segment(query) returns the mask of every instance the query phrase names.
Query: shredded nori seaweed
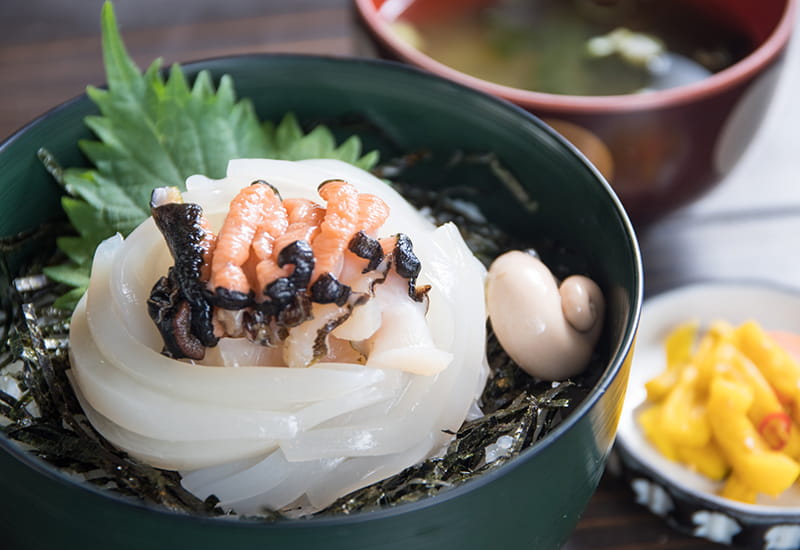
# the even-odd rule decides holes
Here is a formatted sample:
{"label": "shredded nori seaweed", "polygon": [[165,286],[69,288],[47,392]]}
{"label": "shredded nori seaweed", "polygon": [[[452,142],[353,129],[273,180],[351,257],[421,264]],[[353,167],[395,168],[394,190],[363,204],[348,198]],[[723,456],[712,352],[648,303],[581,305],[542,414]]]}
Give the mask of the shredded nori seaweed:
{"label": "shredded nori seaweed", "polygon": [[154,468],[130,458],[103,439],[93,428],[83,413],[66,376],[69,367],[68,340],[70,313],[51,306],[64,289],[40,274],[40,261],[21,270],[23,274],[7,285],[4,300],[2,342],[0,346],[0,416],[1,431],[10,439],[22,444],[22,448],[60,469],[83,477],[88,483],[108,489],[123,497],[133,498],[177,512],[206,515],[220,514],[215,499],[201,501],[183,489],[178,473]]}
{"label": "shredded nori seaweed", "polygon": [[[533,393],[524,389],[510,392],[505,389],[499,389],[494,386],[508,380],[505,366],[493,372],[493,377],[487,385],[487,389],[507,397],[514,393],[514,400],[505,403],[491,412],[485,411],[484,416],[464,423],[442,456],[432,458],[411,467],[392,477],[344,496],[316,515],[332,515],[347,514],[416,501],[422,498],[432,496],[500,466],[539,439],[553,427],[560,411],[570,405],[570,399],[562,397],[562,393],[574,383],[567,381]],[[506,452],[487,462],[487,447],[494,445],[504,436],[512,438]],[[505,365],[519,372],[515,365]]]}
{"label": "shredded nori seaweed", "polygon": [[[223,514],[213,496],[202,502],[182,488],[178,473],[154,468],[137,461],[108,443],[95,431],[82,412],[65,373],[69,367],[68,346],[69,313],[51,306],[64,289],[40,274],[43,266],[53,262],[49,256],[34,258],[12,280],[6,260],[34,238],[40,239],[46,227],[37,232],[0,240],[4,280],[3,307],[3,337],[0,358],[0,429],[12,440],[55,467],[84,477],[86,481],[122,496],[183,513],[209,516]],[[597,373],[558,383],[537,381],[518,368],[501,348],[487,322],[487,355],[491,371],[479,404],[485,415],[464,423],[444,453],[413,466],[392,477],[345,496],[315,516],[344,515],[416,501],[452,488],[507,462],[551,431],[587,393]],[[528,245],[487,222],[458,186],[429,189],[403,183],[400,178],[391,183],[413,204],[437,223],[454,222],[477,257],[488,266],[493,258],[509,249],[525,249]],[[511,176],[493,156],[458,154],[450,162],[483,164],[488,174],[506,186],[515,183],[506,181]],[[403,157],[399,163],[384,165],[382,175],[402,175],[405,169],[427,155],[422,153]],[[487,461],[487,448],[497,444],[504,437],[503,451]],[[285,518],[280,512],[265,510],[258,520],[273,521]],[[600,369],[596,356],[588,372]],[[535,201],[528,196],[528,205],[535,209]]]}

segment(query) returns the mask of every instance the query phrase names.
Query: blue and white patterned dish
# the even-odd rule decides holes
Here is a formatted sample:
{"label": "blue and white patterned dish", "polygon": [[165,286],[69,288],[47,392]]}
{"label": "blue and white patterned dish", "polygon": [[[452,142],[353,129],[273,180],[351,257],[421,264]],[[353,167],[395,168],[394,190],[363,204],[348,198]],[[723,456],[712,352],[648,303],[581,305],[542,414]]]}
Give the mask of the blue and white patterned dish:
{"label": "blue and white patterned dish", "polygon": [[749,505],[722,498],[715,494],[720,485],[662,456],[647,442],[636,420],[637,414],[646,400],[645,382],[663,370],[665,364],[663,341],[668,332],[677,325],[691,319],[697,319],[702,325],[720,319],[736,324],[752,319],[768,330],[782,330],[800,332],[800,291],[750,283],[709,282],[687,286],[655,296],[644,303],[627,393],[620,422],[615,448],[621,475],[629,483],[637,501],[680,531],[718,543],[748,548],[770,550],[787,550],[800,548],[800,482],[796,484],[778,498],[759,497],[758,504]]}

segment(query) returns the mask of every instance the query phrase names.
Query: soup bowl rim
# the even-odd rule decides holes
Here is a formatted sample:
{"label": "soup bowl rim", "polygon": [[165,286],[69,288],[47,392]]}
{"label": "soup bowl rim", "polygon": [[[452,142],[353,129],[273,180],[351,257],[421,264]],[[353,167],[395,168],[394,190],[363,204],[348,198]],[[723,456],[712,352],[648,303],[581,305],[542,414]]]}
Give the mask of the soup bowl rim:
{"label": "soup bowl rim", "polygon": [[397,36],[388,20],[379,13],[375,0],[355,0],[356,9],[361,19],[382,45],[392,51],[402,61],[463,84],[503,98],[528,109],[546,109],[552,112],[583,114],[600,114],[624,112],[633,112],[655,109],[665,109],[707,99],[737,86],[751,79],[780,56],[788,43],[792,33],[799,0],[785,0],[783,12],[777,24],[767,38],[745,57],[733,65],[700,81],[679,87],[639,94],[626,94],[599,96],[591,96],[551,94],[507,86],[472,76],[457,70],[426,55]]}

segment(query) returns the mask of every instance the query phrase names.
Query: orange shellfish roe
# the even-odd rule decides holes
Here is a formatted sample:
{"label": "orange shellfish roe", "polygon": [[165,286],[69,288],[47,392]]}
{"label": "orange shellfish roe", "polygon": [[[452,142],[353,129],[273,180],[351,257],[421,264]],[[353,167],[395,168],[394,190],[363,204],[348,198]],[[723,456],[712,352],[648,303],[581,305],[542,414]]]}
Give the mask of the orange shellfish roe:
{"label": "orange shellfish roe", "polygon": [[258,294],[272,281],[289,273],[289,269],[278,265],[278,255],[285,246],[296,240],[305,240],[312,245],[315,262],[311,283],[324,273],[339,276],[349,242],[359,230],[371,235],[381,227],[388,217],[389,209],[383,200],[374,195],[359,193],[353,185],[342,180],[329,180],[320,185],[319,194],[326,202],[326,208],[306,199],[281,199],[276,189],[260,180],[245,188],[234,198],[216,241],[211,263],[210,289],[220,288],[244,294],[252,290]]}
{"label": "orange shellfish roe", "polygon": [[743,502],[754,503],[760,493],[775,497],[793,485],[800,474],[800,364],[789,348],[800,349],[800,336],[783,333],[767,333],[757,322],[749,321],[737,326],[717,320],[701,335],[698,322],[688,322],[675,328],[665,339],[666,368],[646,383],[647,401],[637,418],[646,437],[664,456],[721,483],[720,496]]}

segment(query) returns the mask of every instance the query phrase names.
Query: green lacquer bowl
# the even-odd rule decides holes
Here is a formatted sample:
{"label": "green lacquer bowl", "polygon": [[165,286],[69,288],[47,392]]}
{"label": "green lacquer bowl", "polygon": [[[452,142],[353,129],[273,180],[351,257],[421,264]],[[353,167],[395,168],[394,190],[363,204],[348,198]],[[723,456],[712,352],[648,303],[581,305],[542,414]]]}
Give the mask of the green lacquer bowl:
{"label": "green lacquer bowl", "polygon": [[[606,326],[599,348],[605,368],[587,397],[554,431],[513,460],[482,477],[416,503],[338,518],[262,523],[231,519],[211,519],[179,515],[128,501],[74,481],[5,438],[0,438],[0,536],[4,548],[80,549],[97,548],[129,549],[222,548],[227,549],[411,549],[558,548],[568,537],[597,486],[615,434],[624,395],[642,295],[642,270],[637,242],[627,216],[608,184],[576,150],[533,116],[505,102],[413,69],[387,62],[298,56],[253,55],[210,60],[184,66],[189,76],[208,68],[215,77],[230,73],[240,96],[251,98],[261,118],[277,120],[290,110],[303,122],[319,121],[363,135],[368,147],[381,147],[384,158],[408,151],[425,150],[437,154],[492,152],[517,178],[538,207],[528,210],[506,189],[481,177],[462,179],[478,195],[478,203],[490,219],[545,251],[558,251],[560,260],[592,275],[604,290],[608,302]],[[81,120],[96,109],[84,95],[38,118],[0,146],[0,235],[9,235],[61,216],[57,187],[36,159],[39,147],[48,148],[65,166],[86,163],[77,147],[77,140],[91,136]],[[421,170],[417,181],[435,184],[442,175]]]}

